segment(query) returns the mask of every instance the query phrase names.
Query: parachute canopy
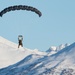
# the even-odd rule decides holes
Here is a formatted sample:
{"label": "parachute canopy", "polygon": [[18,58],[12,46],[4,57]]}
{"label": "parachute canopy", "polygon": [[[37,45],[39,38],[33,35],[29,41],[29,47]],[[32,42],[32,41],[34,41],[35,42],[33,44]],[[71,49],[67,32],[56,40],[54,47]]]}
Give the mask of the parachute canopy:
{"label": "parachute canopy", "polygon": [[34,12],[39,15],[40,18],[42,14],[38,9],[37,9],[33,7],[24,5],[17,5],[13,6],[10,6],[4,9],[0,12],[0,16],[2,17],[5,13],[12,11],[19,10],[25,10]]}

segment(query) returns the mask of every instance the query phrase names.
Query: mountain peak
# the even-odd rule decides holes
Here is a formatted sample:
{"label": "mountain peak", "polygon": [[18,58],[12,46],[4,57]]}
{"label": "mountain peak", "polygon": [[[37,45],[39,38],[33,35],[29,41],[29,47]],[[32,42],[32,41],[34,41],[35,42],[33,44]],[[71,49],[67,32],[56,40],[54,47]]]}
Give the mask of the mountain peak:
{"label": "mountain peak", "polygon": [[46,51],[49,52],[54,51],[58,51],[70,45],[71,44],[65,43],[67,44],[62,44],[58,46],[52,46]]}

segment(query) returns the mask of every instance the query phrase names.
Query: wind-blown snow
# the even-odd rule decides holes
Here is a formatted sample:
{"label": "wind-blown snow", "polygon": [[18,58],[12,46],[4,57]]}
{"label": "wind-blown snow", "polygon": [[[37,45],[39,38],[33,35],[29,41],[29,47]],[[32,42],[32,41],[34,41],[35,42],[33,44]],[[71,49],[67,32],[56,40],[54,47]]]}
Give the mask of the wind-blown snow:
{"label": "wind-blown snow", "polygon": [[[55,50],[56,49],[57,49],[56,47],[52,47],[52,49],[54,49],[54,51],[57,51],[56,53],[49,55],[48,56],[46,52],[39,52],[37,49],[33,50],[21,48],[20,49],[16,48],[18,46],[16,45],[14,49],[14,47],[10,48],[12,47],[8,44],[9,45],[2,43],[0,43],[0,49],[3,54],[3,55],[2,59],[0,56],[0,61],[4,60],[5,61],[6,59],[10,61],[10,64],[7,65],[8,67],[0,69],[0,74],[3,75],[75,75],[75,43],[74,43],[70,45],[65,44],[67,45],[62,45],[58,46],[60,47],[60,51],[58,47],[58,50],[59,51]],[[12,59],[11,61],[8,59]],[[3,62],[2,65],[4,65]],[[23,55],[26,54],[28,55]],[[11,57],[13,56],[14,58]],[[12,64],[14,65],[9,65]],[[11,53],[12,51],[12,55]],[[5,52],[5,56],[4,54]],[[13,54],[14,52],[14,56]],[[14,61],[16,62],[13,62]],[[12,62],[14,63],[11,63]]]}

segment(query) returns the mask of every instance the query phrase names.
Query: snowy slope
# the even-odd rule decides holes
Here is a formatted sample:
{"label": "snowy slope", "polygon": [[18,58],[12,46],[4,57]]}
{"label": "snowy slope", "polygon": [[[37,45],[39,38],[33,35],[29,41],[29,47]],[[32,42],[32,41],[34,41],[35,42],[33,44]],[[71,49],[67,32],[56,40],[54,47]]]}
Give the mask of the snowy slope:
{"label": "snowy slope", "polygon": [[[26,56],[25,57],[25,58],[13,65],[9,66],[5,68],[0,69],[0,74],[3,75],[75,75],[75,43],[72,44],[66,47],[61,50],[60,50],[56,53],[52,55],[49,56],[45,54],[43,55],[42,56],[43,53],[38,52],[38,54],[36,54],[36,50],[34,53],[33,51],[33,55],[30,51],[30,54]],[[20,52],[24,51],[22,49],[21,48]],[[27,51],[28,53],[28,50]]]}
{"label": "snowy slope", "polygon": [[32,54],[28,56],[21,61],[17,63],[16,64],[0,70],[0,74],[3,75],[7,75],[5,74],[10,75],[21,75],[19,74],[24,75],[75,75],[75,57],[74,59],[75,55],[75,43],[73,43],[73,44],[67,47],[55,54],[51,56],[41,56],[37,54]]}
{"label": "snowy slope", "polygon": [[31,50],[26,48],[22,48],[22,47],[18,49],[18,45],[14,43],[9,41],[2,37],[0,37],[0,68],[2,68],[16,63],[20,61],[27,56],[31,54],[36,54],[43,55],[47,54],[45,52],[41,52],[36,49],[35,50]]}

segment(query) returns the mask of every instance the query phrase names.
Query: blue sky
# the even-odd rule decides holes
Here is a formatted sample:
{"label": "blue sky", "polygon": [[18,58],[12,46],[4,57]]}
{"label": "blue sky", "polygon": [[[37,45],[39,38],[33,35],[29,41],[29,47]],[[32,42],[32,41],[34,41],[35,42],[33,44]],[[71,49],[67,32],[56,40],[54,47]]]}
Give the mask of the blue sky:
{"label": "blue sky", "polygon": [[33,12],[25,11],[17,11],[11,12],[4,14],[2,18],[0,18],[0,36],[1,36],[7,39],[16,43],[18,43],[17,38],[19,34],[22,34],[24,36],[24,40],[23,41],[24,47],[32,49],[35,49],[36,48],[42,51],[46,51],[50,46],[57,46],[61,44],[70,43],[70,44],[74,42],[75,42],[75,0],[35,0],[37,1],[33,0],[11,0],[13,1],[5,0],[7,1],[1,0],[0,3],[0,11],[5,8],[12,5],[12,6],[15,5],[25,5],[32,6],[38,9],[42,12],[42,17],[39,18],[38,15]]}

